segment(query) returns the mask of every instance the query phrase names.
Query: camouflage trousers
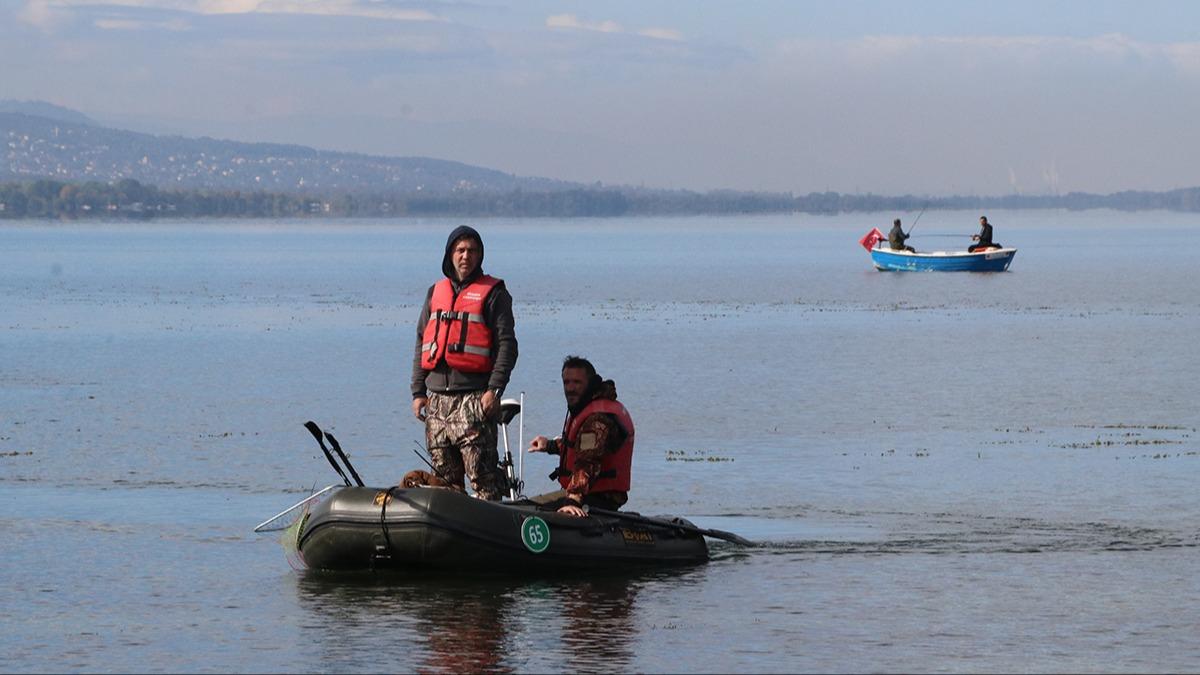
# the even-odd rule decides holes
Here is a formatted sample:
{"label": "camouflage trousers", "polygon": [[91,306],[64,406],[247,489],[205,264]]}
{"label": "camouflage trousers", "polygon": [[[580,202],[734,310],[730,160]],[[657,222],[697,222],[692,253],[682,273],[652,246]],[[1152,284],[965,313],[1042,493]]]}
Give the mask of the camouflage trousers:
{"label": "camouflage trousers", "polygon": [[441,394],[430,391],[426,408],[426,442],[434,465],[440,475],[458,489],[462,489],[464,476],[468,478],[477,497],[492,501],[501,500],[505,487],[505,479],[499,467],[497,444],[497,422],[485,418],[480,399],[483,392],[470,392]]}

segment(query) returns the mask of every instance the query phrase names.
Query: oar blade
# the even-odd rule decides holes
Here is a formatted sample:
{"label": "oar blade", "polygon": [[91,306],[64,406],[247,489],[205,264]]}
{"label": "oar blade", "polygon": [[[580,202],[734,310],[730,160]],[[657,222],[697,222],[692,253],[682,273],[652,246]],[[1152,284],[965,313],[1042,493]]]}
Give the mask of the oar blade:
{"label": "oar blade", "polygon": [[[311,419],[304,424],[317,441],[331,466],[335,469],[336,473],[342,478],[346,486],[352,486],[351,482],[333,456],[325,442],[325,434]],[[361,480],[359,484],[361,487]]]}
{"label": "oar blade", "polygon": [[706,536],[731,542],[747,547],[755,547],[759,545],[755,542],[734,533],[721,530],[711,529],[701,529],[697,528],[700,533]]}
{"label": "oar blade", "polygon": [[319,443],[323,443],[323,432],[315,422],[310,420],[303,425],[316,439]]}

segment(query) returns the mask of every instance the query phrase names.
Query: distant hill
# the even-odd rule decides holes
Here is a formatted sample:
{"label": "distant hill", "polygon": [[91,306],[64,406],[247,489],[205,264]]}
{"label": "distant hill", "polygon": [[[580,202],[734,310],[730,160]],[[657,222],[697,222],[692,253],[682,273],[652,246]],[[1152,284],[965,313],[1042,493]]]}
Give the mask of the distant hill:
{"label": "distant hill", "polygon": [[30,101],[0,100],[0,113],[15,113],[45,118],[62,122],[83,125],[90,125],[95,126],[96,122],[82,113],[46,102],[40,101]]}
{"label": "distant hill", "polygon": [[45,103],[4,101],[0,103],[0,182],[47,178],[60,181],[107,182],[130,179],[161,188],[339,194],[392,193],[441,194],[467,192],[557,191],[581,188],[579,184],[542,178],[522,177],[456,162],[419,157],[388,157],[317,150],[305,146],[239,142],[202,137],[160,136],[101,127],[82,114]]}
{"label": "distant hill", "polygon": [[421,157],[390,157],[317,150],[310,147],[138,133],[104,127],[78,112],[43,102],[0,101],[0,218],[39,217],[147,217],[151,215],[276,217],[298,214],[385,217],[404,215],[549,217],[761,213],[913,212],[919,209],[1075,209],[1170,210],[1200,212],[1200,186],[1162,192],[1128,191],[1104,195],[1073,193],[1062,195],[950,196],[847,194],[814,191],[804,195],[723,190],[700,192],[582,184],[537,177],[522,177],[456,162]]}

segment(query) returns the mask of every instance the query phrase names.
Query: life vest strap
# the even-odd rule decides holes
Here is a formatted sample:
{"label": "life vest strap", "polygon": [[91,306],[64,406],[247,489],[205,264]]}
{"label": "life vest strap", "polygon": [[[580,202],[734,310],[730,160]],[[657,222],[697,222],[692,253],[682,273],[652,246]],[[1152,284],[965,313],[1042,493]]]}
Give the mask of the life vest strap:
{"label": "life vest strap", "polygon": [[[430,316],[430,323],[449,323],[453,321],[460,321],[460,332],[457,343],[452,343],[447,346],[447,351],[451,352],[472,354],[482,356],[490,356],[490,350],[472,346],[466,345],[468,328],[469,323],[487,324],[483,315],[464,311],[442,310],[436,310]],[[422,352],[432,353],[436,351],[437,342],[422,343]]]}
{"label": "life vest strap", "polygon": [[430,317],[430,321],[439,321],[448,322],[456,320],[478,323],[485,323],[485,319],[483,315],[464,311],[442,310],[436,310]]}
{"label": "life vest strap", "polygon": [[[614,467],[600,472],[591,480],[594,482],[601,479],[616,478],[619,473]],[[572,472],[565,467],[561,466],[555,468],[549,475],[549,480],[556,480],[563,476],[569,476]]]}
{"label": "life vest strap", "polygon": [[483,356],[490,356],[490,350],[485,348],[462,344],[452,344],[448,346],[448,351],[451,352],[473,354]]}

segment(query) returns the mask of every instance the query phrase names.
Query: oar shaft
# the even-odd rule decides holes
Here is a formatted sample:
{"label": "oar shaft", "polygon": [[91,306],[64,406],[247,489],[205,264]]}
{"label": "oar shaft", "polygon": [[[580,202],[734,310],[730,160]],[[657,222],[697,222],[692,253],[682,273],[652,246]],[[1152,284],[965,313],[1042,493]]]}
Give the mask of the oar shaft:
{"label": "oar shaft", "polygon": [[612,511],[596,507],[588,506],[587,511],[591,513],[609,516],[627,520],[665,527],[670,527],[736,543],[745,546],[756,546],[755,543],[736,534],[720,530],[700,528],[682,523],[675,522],[616,511]]}
{"label": "oar shaft", "polygon": [[355,480],[358,486],[363,487],[364,483],[353,467],[348,458],[342,450],[339,443],[333,435],[327,432],[323,432],[325,436],[329,441],[340,458]]}
{"label": "oar shaft", "polygon": [[334,458],[332,453],[326,445],[324,439],[324,432],[311,420],[304,425],[316,439],[331,466],[335,469],[336,473],[342,478],[346,486],[350,486],[351,483],[341,467]]}

